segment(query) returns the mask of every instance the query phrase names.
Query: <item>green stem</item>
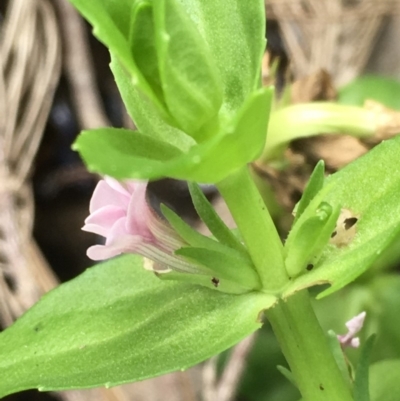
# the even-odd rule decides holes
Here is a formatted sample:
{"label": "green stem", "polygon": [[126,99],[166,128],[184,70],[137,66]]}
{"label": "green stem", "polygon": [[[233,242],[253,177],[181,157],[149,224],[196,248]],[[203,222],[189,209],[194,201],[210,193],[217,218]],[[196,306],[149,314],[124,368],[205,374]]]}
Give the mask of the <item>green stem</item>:
{"label": "green stem", "polygon": [[[318,322],[311,305],[307,291],[303,291],[293,295],[285,301],[281,301],[274,307],[267,311],[267,315],[291,369],[304,401],[352,401],[352,397],[350,389],[337,365],[329,347],[327,339]],[[249,173],[248,167],[244,167],[218,184],[219,189],[227,204],[239,229],[261,279],[264,291],[273,292],[278,296],[289,281],[284,265],[283,246],[270,215]]]}
{"label": "green stem", "polygon": [[267,311],[267,316],[282,348],[284,354],[288,362],[304,401],[353,401],[351,391],[340,371],[329,348],[327,337],[321,328],[311,305],[307,289],[292,296],[285,301],[281,301],[277,306]]}
{"label": "green stem", "polygon": [[269,292],[278,293],[288,282],[288,276],[285,269],[283,254],[283,246],[271,217],[259,192],[255,184],[250,175],[248,167],[245,166],[218,184],[218,189],[225,200],[241,234],[260,277],[264,290]]}
{"label": "green stem", "polygon": [[289,106],[271,113],[269,122],[267,139],[264,151],[258,162],[266,163],[281,156],[288,143],[295,139],[319,135],[323,133],[331,133],[352,135],[356,137],[371,137],[376,131],[378,122],[378,118],[376,112],[359,107],[326,102],[314,102]]}

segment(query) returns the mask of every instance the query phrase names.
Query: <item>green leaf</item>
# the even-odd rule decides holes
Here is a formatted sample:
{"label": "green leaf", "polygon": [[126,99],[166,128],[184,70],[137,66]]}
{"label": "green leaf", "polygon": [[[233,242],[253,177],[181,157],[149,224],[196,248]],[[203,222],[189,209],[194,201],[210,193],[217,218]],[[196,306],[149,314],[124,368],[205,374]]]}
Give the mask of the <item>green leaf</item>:
{"label": "green leaf", "polygon": [[359,361],[357,367],[355,380],[354,387],[354,401],[370,401],[369,388],[369,361],[375,339],[375,335],[373,335],[368,338],[366,342],[362,348]]}
{"label": "green leaf", "polygon": [[219,216],[214,209],[203,193],[198,184],[189,181],[188,185],[192,200],[195,208],[199,216],[204,223],[216,239],[220,242],[247,255],[247,250],[243,244],[226,225]]}
{"label": "green leaf", "polygon": [[212,56],[219,71],[224,95],[224,110],[233,111],[239,109],[250,94],[260,86],[261,61],[265,47],[265,6],[263,0],[255,0],[248,2],[241,0],[215,0],[211,1],[197,0],[179,0],[190,16],[202,36],[209,46]]}
{"label": "green leaf", "polygon": [[285,367],[281,365],[279,365],[278,364],[277,369],[294,387],[298,388],[295,378],[293,374],[290,370]]}
{"label": "green leaf", "polygon": [[363,106],[365,101],[369,99],[377,101],[390,108],[400,110],[400,82],[394,79],[370,74],[371,75],[365,75],[357,78],[339,90],[338,102],[342,104]]}
{"label": "green leaf", "polygon": [[398,401],[400,398],[400,360],[396,359],[384,360],[371,365],[370,370],[370,395],[371,401]]}
{"label": "green leaf", "polygon": [[139,130],[145,135],[167,142],[183,151],[188,151],[189,148],[195,144],[194,140],[183,132],[169,124],[165,120],[163,116],[153,104],[138,90],[132,84],[132,79],[128,73],[115,56],[111,52],[111,62],[110,66],[112,71],[124,103],[130,116]]}
{"label": "green leaf", "polygon": [[322,251],[327,244],[335,227],[340,211],[338,206],[334,207],[323,201],[318,207],[314,215],[299,224],[295,225],[289,235],[285,245],[285,249],[287,253],[285,260],[285,266],[290,277],[295,277],[307,270],[313,270],[319,259]]}
{"label": "green leaf", "polygon": [[187,224],[182,218],[169,208],[163,204],[161,204],[161,210],[163,214],[173,228],[180,236],[180,237],[190,245],[196,247],[202,247],[217,251],[220,251],[224,249],[219,243],[210,237],[205,236],[200,233]]}
{"label": "green leaf", "polygon": [[48,294],[12,326],[0,334],[0,397],[23,389],[58,390],[99,386],[110,386],[143,379],[176,370],[184,369],[224,350],[260,327],[260,312],[275,302],[273,297],[260,293],[251,293],[243,295],[228,295],[199,286],[170,281],[161,281],[152,274],[142,269],[142,259],[137,256],[129,255],[112,260],[90,269],[76,279],[59,287]]}
{"label": "green leaf", "polygon": [[384,250],[389,247],[400,231],[400,204],[399,200],[400,176],[400,166],[398,162],[398,156],[400,152],[400,137],[396,137],[388,141],[383,142],[365,155],[326,179],[324,187],[311,202],[296,223],[296,227],[314,214],[316,209],[321,202],[326,202],[333,205],[339,205],[357,219],[354,226],[355,236],[340,245],[330,244],[324,249],[317,268],[295,279],[285,292],[283,296],[287,296],[303,288],[324,283],[329,283],[333,285],[318,296],[325,296],[340,289],[355,279],[368,269]]}
{"label": "green leaf", "polygon": [[351,378],[349,372],[349,367],[348,367],[344,352],[338,339],[336,333],[329,329],[327,340],[328,338],[329,347],[340,370],[344,379],[349,385],[350,388],[351,382]]}
{"label": "green leaf", "polygon": [[218,182],[233,171],[256,158],[262,150],[264,144],[272,92],[268,89],[261,89],[253,94],[244,105],[232,123],[226,127],[226,130],[202,144],[193,146],[184,154],[179,149],[161,140],[136,132],[120,129],[109,128],[89,131],[84,131],[75,142],[74,149],[78,150],[88,167],[92,171],[122,179],[126,178],[153,179],[164,177],[169,177],[201,182]]}
{"label": "green leaf", "polygon": [[261,288],[260,280],[257,273],[252,265],[247,263],[246,262],[241,255],[236,252],[223,253],[204,248],[187,247],[177,250],[175,253],[199,263],[208,268],[213,272],[215,277],[221,281],[225,279],[239,284],[243,287],[250,290],[257,290]]}
{"label": "green leaf", "polygon": [[325,165],[323,160],[320,160],[315,167],[311,175],[306,187],[300,200],[295,209],[295,214],[294,225],[298,219],[313,199],[322,188],[324,183],[324,175]]}
{"label": "green leaf", "polygon": [[153,10],[150,2],[139,2],[134,8],[134,12],[129,37],[132,56],[137,66],[161,103],[164,103],[164,99],[163,94],[158,63],[158,57],[156,49],[153,15]]}
{"label": "green leaf", "polygon": [[139,69],[135,63],[132,56],[129,40],[129,34],[131,22],[131,17],[134,9],[139,0],[124,0],[120,1],[110,0],[93,1],[81,0],[69,0],[90,23],[93,27],[93,33],[120,61],[128,73],[131,78],[131,84],[145,94],[164,117],[168,119],[168,114]]}
{"label": "green leaf", "polygon": [[153,2],[155,19],[156,44],[159,58],[158,59],[164,96],[170,113],[175,119],[181,129],[200,141],[205,139],[197,135],[200,128],[217,115],[222,102],[222,91],[218,73],[206,43],[189,17],[185,12],[184,7],[176,0],[158,0]]}
{"label": "green leaf", "polygon": [[164,169],[164,162],[182,154],[178,149],[169,144],[148,136],[144,135],[137,131],[133,131],[125,129],[107,128],[101,128],[82,132],[74,144],[73,149],[78,151],[87,164],[88,170],[121,179],[133,176],[136,178],[158,177]]}

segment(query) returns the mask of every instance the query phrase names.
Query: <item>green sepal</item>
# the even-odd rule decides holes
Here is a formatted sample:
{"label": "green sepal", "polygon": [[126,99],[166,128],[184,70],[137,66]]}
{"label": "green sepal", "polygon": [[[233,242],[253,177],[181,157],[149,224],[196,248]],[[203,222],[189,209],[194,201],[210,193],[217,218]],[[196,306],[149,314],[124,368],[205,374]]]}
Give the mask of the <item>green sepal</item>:
{"label": "green sepal", "polygon": [[293,224],[295,224],[298,219],[313,199],[322,188],[324,183],[324,175],[325,165],[323,160],[320,160],[315,167],[306,186],[301,198],[299,202],[296,206],[294,211],[295,217]]}
{"label": "green sepal", "polygon": [[109,175],[119,179],[135,178],[140,179],[155,179],[163,177],[169,177],[200,182],[217,182],[228,175],[233,171],[256,158],[264,146],[272,91],[268,89],[261,89],[253,94],[244,105],[234,120],[221,133],[202,144],[192,146],[187,152],[183,153],[176,147],[162,140],[145,135],[139,132],[112,128],[85,131],[79,136],[74,145],[74,149],[78,150],[90,170],[105,175]]}
{"label": "green sepal", "polygon": [[80,276],[45,295],[41,300],[12,326],[0,334],[0,397],[15,392],[32,388],[48,391],[104,386],[108,387],[155,376],[176,370],[183,370],[227,349],[260,327],[262,311],[270,307],[275,301],[274,297],[258,292],[236,295],[224,294],[201,286],[171,281],[162,281],[142,268],[142,258],[134,255],[127,255],[106,262],[88,270]]}
{"label": "green sepal", "polygon": [[158,0],[153,2],[155,21],[156,43],[161,80],[165,101],[169,111],[181,129],[201,143],[204,139],[199,131],[202,126],[212,119],[216,117],[222,103],[222,90],[219,76],[206,42],[199,33],[196,26],[184,10],[184,6],[176,0]]}
{"label": "green sepal", "polygon": [[370,401],[369,386],[369,373],[370,357],[374,344],[376,336],[375,335],[371,335],[366,342],[362,347],[361,352],[357,366],[355,379],[353,392],[354,396],[354,401]]}
{"label": "green sepal", "polygon": [[244,245],[232,231],[225,224],[207,199],[197,183],[189,182],[188,185],[193,204],[200,218],[208,228],[213,235],[219,242],[247,255],[247,251]]}
{"label": "green sepal", "polygon": [[340,206],[333,207],[328,203],[322,202],[318,207],[314,215],[294,226],[288,237],[285,246],[286,255],[285,262],[286,269],[290,277],[295,277],[301,274],[314,269],[318,261],[325,246],[327,245],[332,233],[335,229],[336,223],[340,213]]}
{"label": "green sepal", "polygon": [[348,383],[350,388],[352,384],[352,379],[350,375],[350,369],[353,367],[349,367],[342,348],[340,343],[335,332],[329,329],[328,334],[328,340],[329,346],[336,362],[340,370],[345,381]]}
{"label": "green sepal", "polygon": [[237,283],[241,286],[249,290],[258,290],[262,287],[257,273],[252,265],[247,263],[245,259],[240,254],[235,251],[228,252],[219,252],[211,249],[190,247],[179,248],[175,253],[206,267],[212,272],[214,277],[220,282],[226,279],[232,282]]}
{"label": "green sepal", "polygon": [[194,247],[198,247],[205,248],[217,251],[221,251],[221,247],[223,250],[223,246],[213,239],[202,234],[197,231],[190,226],[178,215],[164,204],[161,204],[161,210],[164,216],[172,227],[180,236],[180,237],[190,245]]}
{"label": "green sepal", "polygon": [[314,214],[316,209],[321,202],[326,202],[332,205],[341,205],[342,210],[348,210],[357,220],[353,227],[355,234],[345,243],[340,246],[332,244],[324,248],[318,263],[318,268],[298,277],[291,282],[283,293],[283,297],[287,297],[301,289],[321,284],[331,284],[331,286],[319,294],[318,299],[340,289],[354,280],[371,267],[383,252],[391,246],[400,233],[400,205],[399,201],[400,175],[400,165],[397,158],[400,153],[400,136],[382,143],[338,172],[326,178],[323,187],[310,203],[296,223],[297,227]]}

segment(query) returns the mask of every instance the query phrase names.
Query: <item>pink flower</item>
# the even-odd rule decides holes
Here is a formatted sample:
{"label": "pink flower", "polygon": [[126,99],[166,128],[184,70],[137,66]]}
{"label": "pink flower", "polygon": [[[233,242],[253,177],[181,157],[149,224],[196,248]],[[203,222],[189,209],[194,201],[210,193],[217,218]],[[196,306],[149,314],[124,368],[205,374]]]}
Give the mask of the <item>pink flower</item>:
{"label": "pink flower", "polygon": [[344,347],[349,347],[358,348],[360,344],[360,339],[354,336],[362,329],[366,314],[366,312],[362,312],[350,320],[346,323],[346,327],[348,328],[348,332],[344,335],[338,335],[337,337],[343,348]]}
{"label": "pink flower", "polygon": [[172,270],[187,272],[197,272],[196,267],[178,256],[174,255],[174,251],[186,245],[176,232],[172,229],[168,223],[160,217],[156,213],[149,205],[146,198],[147,182],[131,181],[120,182],[110,177],[100,181],[95,189],[90,204],[90,215],[85,221],[83,230],[97,234],[106,238],[104,245],[96,245],[89,248],[87,254],[92,260],[104,260],[125,253],[136,253],[155,261],[154,268],[159,272],[166,272]]}

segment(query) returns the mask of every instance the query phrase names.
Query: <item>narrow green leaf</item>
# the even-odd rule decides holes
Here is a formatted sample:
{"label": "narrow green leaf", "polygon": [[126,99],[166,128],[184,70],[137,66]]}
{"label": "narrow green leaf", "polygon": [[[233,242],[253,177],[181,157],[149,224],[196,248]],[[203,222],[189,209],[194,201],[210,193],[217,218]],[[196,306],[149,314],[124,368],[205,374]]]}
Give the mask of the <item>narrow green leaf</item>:
{"label": "narrow green leaf", "polygon": [[218,251],[222,250],[221,249],[221,245],[216,241],[210,237],[205,236],[200,233],[191,227],[179,216],[173,211],[169,208],[163,204],[161,204],[161,210],[163,214],[175,231],[190,245],[196,247],[202,247]]}
{"label": "narrow green leaf", "polygon": [[351,221],[355,235],[349,238],[347,242],[340,245],[331,244],[325,248],[319,261],[318,268],[304,275],[297,277],[286,290],[284,296],[288,296],[302,288],[324,283],[329,283],[333,285],[318,296],[325,296],[340,289],[355,279],[368,269],[384,250],[389,247],[400,232],[400,204],[399,200],[400,176],[400,165],[397,158],[400,153],[400,137],[396,137],[380,144],[365,155],[326,179],[322,189],[305,210],[297,222],[296,227],[313,215],[314,211],[321,202],[326,202],[333,205],[339,205],[353,216]]}
{"label": "narrow green leaf", "polygon": [[368,338],[361,351],[360,358],[358,362],[354,386],[354,401],[370,401],[369,388],[369,362],[375,339],[375,335],[373,335]]}
{"label": "narrow green leaf", "polygon": [[155,18],[156,42],[158,53],[158,58],[162,84],[166,103],[171,114],[178,123],[179,127],[197,140],[205,139],[196,135],[200,128],[211,119],[217,115],[222,102],[222,91],[218,73],[206,43],[185,11],[183,6],[176,0],[158,0],[153,3]]}
{"label": "narrow green leaf", "polygon": [[337,364],[339,368],[345,381],[351,386],[351,380],[349,370],[345,356],[344,352],[337,337],[336,333],[331,330],[328,333],[328,338],[329,346]]}
{"label": "narrow green leaf", "polygon": [[295,218],[293,224],[295,224],[298,219],[302,214],[312,200],[322,188],[324,183],[324,172],[325,168],[324,161],[320,160],[315,167],[311,175],[306,187],[300,200],[295,209]]}
{"label": "narrow green leaf", "polygon": [[129,41],[129,34],[132,14],[134,6],[138,3],[138,0],[129,1],[129,0],[118,1],[112,0],[95,0],[91,1],[83,0],[69,0],[89,22],[93,27],[93,32],[96,37],[109,48],[109,49],[120,61],[131,77],[131,84],[144,93],[150,99],[160,112],[167,118],[168,116],[163,106],[155,95],[151,87],[137,67],[132,57]]}
{"label": "narrow green leaf", "polygon": [[218,252],[214,250],[204,248],[187,247],[177,250],[175,253],[190,259],[208,268],[214,272],[216,278],[221,280],[225,279],[240,284],[241,286],[250,290],[260,289],[261,285],[260,280],[257,273],[252,265],[247,263],[240,254],[234,254],[233,252],[225,253]]}
{"label": "narrow green leaf", "polygon": [[143,269],[141,257],[131,255],[112,260],[90,269],[76,279],[59,287],[48,294],[12,326],[0,334],[0,397],[17,391],[33,388],[44,390],[60,390],[115,385],[143,379],[176,370],[184,369],[224,350],[260,327],[260,312],[274,303],[274,298],[264,294],[254,292],[243,295],[228,295],[199,286],[170,281],[162,281]]}
{"label": "narrow green leaf", "polygon": [[155,29],[153,21],[153,10],[150,2],[139,2],[134,9],[129,41],[133,58],[137,66],[161,103],[164,103],[162,88],[158,64],[158,58],[156,50],[155,35]]}
{"label": "narrow green leaf", "polygon": [[384,360],[371,365],[370,370],[370,395],[371,401],[398,401],[400,398],[400,359],[390,359],[388,360]]}
{"label": "narrow green leaf", "polygon": [[314,270],[323,250],[326,246],[336,225],[340,211],[340,207],[334,207],[323,201],[318,207],[314,215],[303,221],[299,224],[294,226],[289,235],[285,245],[286,256],[285,261],[285,265],[289,275],[295,277],[302,273],[306,273],[306,270]]}
{"label": "narrow green leaf", "polygon": [[189,181],[188,185],[192,200],[195,208],[202,221],[203,221],[215,238],[220,242],[247,255],[247,250],[241,241],[232,232],[221,219],[203,193],[198,184]]}
{"label": "narrow green leaf", "polygon": [[195,144],[194,140],[183,132],[167,123],[164,117],[152,103],[137,89],[132,84],[132,79],[129,74],[114,55],[111,52],[111,62],[110,66],[112,71],[124,103],[130,116],[141,133],[169,143],[183,151],[186,151]]}

